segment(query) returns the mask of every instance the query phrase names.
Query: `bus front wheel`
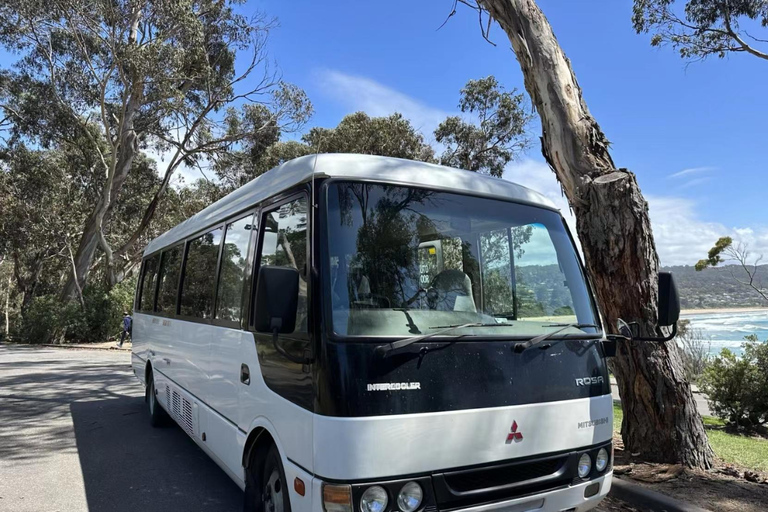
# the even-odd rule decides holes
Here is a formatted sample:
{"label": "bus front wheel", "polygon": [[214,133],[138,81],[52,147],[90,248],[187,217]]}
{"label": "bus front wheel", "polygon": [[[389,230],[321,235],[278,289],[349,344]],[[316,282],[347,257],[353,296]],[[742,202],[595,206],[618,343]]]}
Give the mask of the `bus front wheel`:
{"label": "bus front wheel", "polygon": [[280,457],[276,448],[273,444],[266,453],[266,456],[255,454],[246,471],[246,483],[244,512],[291,512],[289,491]]}
{"label": "bus front wheel", "polygon": [[150,424],[154,427],[161,427],[167,425],[169,417],[157,400],[156,391],[152,372],[150,371],[145,393],[145,400],[147,403],[150,416]]}

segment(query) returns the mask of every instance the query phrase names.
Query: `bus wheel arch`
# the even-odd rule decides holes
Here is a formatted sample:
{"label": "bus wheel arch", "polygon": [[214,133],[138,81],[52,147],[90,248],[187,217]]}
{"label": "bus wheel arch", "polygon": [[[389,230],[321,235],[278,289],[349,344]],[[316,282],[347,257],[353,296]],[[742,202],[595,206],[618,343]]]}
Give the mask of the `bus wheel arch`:
{"label": "bus wheel arch", "polygon": [[[244,512],[290,512],[290,500],[287,486],[285,480],[285,473],[277,443],[268,429],[262,426],[253,429],[247,438],[243,455],[242,463],[245,470]],[[278,487],[274,486],[275,475],[278,475]],[[267,502],[275,503],[267,507]],[[278,500],[277,493],[281,496]]]}
{"label": "bus wheel arch", "polygon": [[242,459],[242,466],[247,470],[251,462],[260,458],[265,458],[271,446],[277,447],[275,440],[267,428],[262,426],[254,428],[247,437]]}

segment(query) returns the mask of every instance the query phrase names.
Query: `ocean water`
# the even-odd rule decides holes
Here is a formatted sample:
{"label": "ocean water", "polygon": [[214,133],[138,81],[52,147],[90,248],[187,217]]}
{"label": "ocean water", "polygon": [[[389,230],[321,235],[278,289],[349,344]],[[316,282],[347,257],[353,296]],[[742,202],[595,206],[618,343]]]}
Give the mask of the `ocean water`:
{"label": "ocean water", "polygon": [[742,353],[741,345],[744,341],[744,335],[756,334],[760,342],[768,341],[768,310],[761,311],[710,313],[702,313],[681,315],[681,319],[689,319],[692,328],[700,330],[704,340],[710,344],[710,353],[714,355],[719,353],[722,348],[728,348],[738,354]]}

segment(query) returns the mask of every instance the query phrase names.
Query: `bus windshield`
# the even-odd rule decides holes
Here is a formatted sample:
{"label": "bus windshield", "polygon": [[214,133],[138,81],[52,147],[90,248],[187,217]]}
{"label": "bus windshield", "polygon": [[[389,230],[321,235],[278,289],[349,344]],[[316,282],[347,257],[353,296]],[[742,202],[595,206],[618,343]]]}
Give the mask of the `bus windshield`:
{"label": "bus windshield", "polygon": [[[346,336],[413,336],[437,331],[451,325],[482,324],[460,331],[461,336],[535,336],[563,328],[562,323],[599,324],[574,247],[557,212],[529,205],[409,187],[364,183],[333,182],[327,186],[327,269],[332,329],[336,334]],[[597,329],[572,327],[562,333],[595,333]]]}

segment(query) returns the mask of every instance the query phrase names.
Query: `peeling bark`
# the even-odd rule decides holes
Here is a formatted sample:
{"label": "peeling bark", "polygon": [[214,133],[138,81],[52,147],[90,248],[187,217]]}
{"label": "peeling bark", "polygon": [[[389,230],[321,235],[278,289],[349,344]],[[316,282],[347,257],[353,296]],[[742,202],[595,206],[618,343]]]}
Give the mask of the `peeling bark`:
{"label": "peeling bark", "polygon": [[[577,219],[577,230],[584,252],[586,262],[607,327],[614,331],[617,318],[638,322],[643,336],[657,336],[657,274],[659,265],[646,204],[633,173],[615,167],[608,150],[609,142],[588,109],[573,71],[545,16],[533,0],[479,0],[479,5],[489,12],[507,34],[524,76],[525,86],[541,118],[542,130],[542,152],[561,184]],[[708,468],[712,466],[713,456],[684,371],[679,349],[675,343],[635,342],[619,345],[614,365],[624,410],[622,436],[627,450],[651,461],[681,463],[691,467]]]}

